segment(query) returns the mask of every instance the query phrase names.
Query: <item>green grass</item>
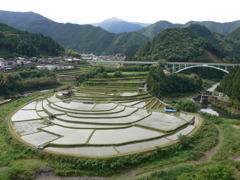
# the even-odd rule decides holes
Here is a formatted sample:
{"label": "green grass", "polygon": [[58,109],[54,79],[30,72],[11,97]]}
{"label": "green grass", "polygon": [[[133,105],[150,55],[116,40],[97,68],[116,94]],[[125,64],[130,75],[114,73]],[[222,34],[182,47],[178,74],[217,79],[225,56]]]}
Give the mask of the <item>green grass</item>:
{"label": "green grass", "polygon": [[[160,170],[155,170],[139,179],[143,179],[173,180],[190,180],[194,179],[199,180],[227,180],[240,179],[240,162],[235,162],[231,159],[235,156],[240,155],[240,130],[231,126],[234,125],[240,125],[239,120],[228,120],[205,114],[201,114],[205,117],[206,121],[210,121],[216,123],[220,131],[219,137],[221,142],[218,149],[208,161],[204,162],[185,162],[179,165],[174,165],[177,161],[172,163],[174,164],[167,167],[160,168],[162,165],[158,163],[151,166],[152,169],[157,167]],[[216,138],[213,142],[211,137],[216,137],[214,131],[210,132],[212,127],[204,127],[199,131],[202,131],[201,134],[207,132],[206,137],[206,139],[198,139],[197,146],[194,146],[195,151],[203,152],[210,148],[210,146],[214,146],[216,142]],[[209,128],[209,131],[204,131],[205,128]]]}
{"label": "green grass", "polygon": [[[147,76],[148,74],[148,72],[122,72],[122,74],[124,77],[135,76]],[[113,77],[114,77],[114,72],[112,73],[108,73],[108,76]]]}

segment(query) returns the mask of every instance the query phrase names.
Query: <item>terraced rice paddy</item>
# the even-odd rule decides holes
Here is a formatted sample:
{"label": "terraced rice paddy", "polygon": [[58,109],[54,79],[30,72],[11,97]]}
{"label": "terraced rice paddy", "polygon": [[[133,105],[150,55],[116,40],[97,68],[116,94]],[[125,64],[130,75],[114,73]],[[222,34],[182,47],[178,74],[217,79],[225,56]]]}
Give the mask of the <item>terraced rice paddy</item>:
{"label": "terraced rice paddy", "polygon": [[[77,156],[103,157],[124,155],[144,151],[153,150],[157,146],[165,146],[177,142],[179,135],[187,135],[195,129],[201,121],[196,117],[190,114],[181,113],[167,114],[163,112],[164,103],[145,92],[121,91],[117,91],[108,89],[107,92],[100,89],[93,91],[93,87],[91,91],[86,90],[90,87],[84,87],[75,91],[73,96],[69,97],[62,97],[61,92],[44,99],[38,99],[26,105],[17,111],[11,118],[11,127],[16,137],[26,144],[33,147],[40,145],[44,146],[44,151]],[[189,122],[195,119],[195,123],[190,125]]]}

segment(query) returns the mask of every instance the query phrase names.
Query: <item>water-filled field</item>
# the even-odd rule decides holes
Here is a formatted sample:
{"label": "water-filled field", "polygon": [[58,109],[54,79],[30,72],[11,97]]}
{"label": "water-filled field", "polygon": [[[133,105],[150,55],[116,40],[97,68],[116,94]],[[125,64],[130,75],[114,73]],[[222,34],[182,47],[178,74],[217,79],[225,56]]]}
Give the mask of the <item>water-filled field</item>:
{"label": "water-filled field", "polygon": [[[163,110],[164,106],[163,102],[145,92],[130,92],[118,90],[99,91],[94,91],[93,86],[91,91],[84,89],[79,89],[70,97],[65,97],[59,92],[47,98],[40,98],[27,104],[16,112],[11,118],[12,129],[18,137],[22,141],[33,147],[40,145],[44,147],[43,151],[47,151],[66,154],[69,155],[99,157],[116,156],[151,150],[155,149],[156,146],[166,146],[177,141],[180,135],[187,135],[193,132],[199,124],[201,120],[193,115],[185,113],[166,114]],[[195,123],[188,123],[196,118]]]}

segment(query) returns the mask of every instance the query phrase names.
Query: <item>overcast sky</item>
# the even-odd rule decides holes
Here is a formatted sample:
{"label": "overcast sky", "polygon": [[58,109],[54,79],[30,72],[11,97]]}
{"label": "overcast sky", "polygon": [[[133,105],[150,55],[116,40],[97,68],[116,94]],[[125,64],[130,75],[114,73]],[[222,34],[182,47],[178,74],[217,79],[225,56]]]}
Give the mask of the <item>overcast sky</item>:
{"label": "overcast sky", "polygon": [[134,22],[153,23],[162,20],[166,20],[175,23],[185,23],[191,20],[198,21],[205,21],[207,20],[221,22],[229,22],[237,20],[240,20],[240,15],[239,10],[240,4],[240,0],[2,0],[0,6],[0,10],[15,11],[25,12],[30,11],[40,14],[52,20],[64,23],[68,22],[80,24],[84,24],[100,22],[106,19],[114,17],[128,21]]}

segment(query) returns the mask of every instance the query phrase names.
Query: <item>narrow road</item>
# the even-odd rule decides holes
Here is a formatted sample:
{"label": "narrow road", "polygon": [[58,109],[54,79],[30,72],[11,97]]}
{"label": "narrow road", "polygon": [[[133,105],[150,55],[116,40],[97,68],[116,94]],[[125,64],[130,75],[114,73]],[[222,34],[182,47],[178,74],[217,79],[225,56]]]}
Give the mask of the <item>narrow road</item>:
{"label": "narrow road", "polygon": [[219,84],[220,86],[220,82],[218,82],[214,84],[213,83],[212,87],[208,88],[207,91],[212,92],[216,89]]}

